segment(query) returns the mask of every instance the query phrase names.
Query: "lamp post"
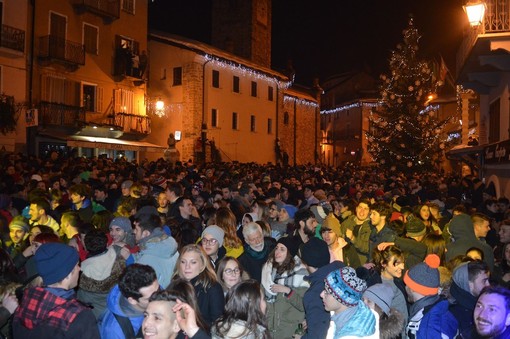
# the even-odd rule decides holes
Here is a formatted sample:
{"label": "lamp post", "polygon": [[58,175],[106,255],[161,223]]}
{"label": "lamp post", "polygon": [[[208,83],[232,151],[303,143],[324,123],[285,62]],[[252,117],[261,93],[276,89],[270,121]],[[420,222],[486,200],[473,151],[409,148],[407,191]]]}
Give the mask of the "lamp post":
{"label": "lamp post", "polygon": [[468,1],[465,6],[463,6],[465,12],[466,12],[469,22],[472,27],[476,27],[480,25],[483,21],[486,8],[486,5],[484,1],[476,0],[472,0],[474,1]]}

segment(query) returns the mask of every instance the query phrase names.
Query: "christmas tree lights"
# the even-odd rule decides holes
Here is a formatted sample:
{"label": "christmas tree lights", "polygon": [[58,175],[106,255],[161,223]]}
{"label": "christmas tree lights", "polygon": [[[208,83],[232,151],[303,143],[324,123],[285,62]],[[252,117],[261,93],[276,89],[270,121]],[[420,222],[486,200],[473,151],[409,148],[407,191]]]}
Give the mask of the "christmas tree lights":
{"label": "christmas tree lights", "polygon": [[437,118],[438,105],[428,105],[442,83],[432,69],[427,61],[420,60],[417,54],[420,36],[411,18],[408,26],[403,32],[403,43],[397,45],[396,50],[392,52],[389,63],[390,75],[383,74],[380,78],[380,101],[377,107],[372,108],[369,118],[370,126],[365,135],[368,140],[368,150],[376,163],[386,168],[407,172],[411,172],[417,170],[432,169],[444,151],[447,136],[442,132],[448,120],[441,120]]}

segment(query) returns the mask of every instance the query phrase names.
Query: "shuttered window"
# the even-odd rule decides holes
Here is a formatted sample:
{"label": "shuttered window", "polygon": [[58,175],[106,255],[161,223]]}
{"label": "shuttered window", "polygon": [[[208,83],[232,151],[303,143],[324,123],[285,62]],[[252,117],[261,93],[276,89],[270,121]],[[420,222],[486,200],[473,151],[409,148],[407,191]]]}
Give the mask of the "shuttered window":
{"label": "shuttered window", "polygon": [[88,53],[97,55],[98,53],[98,28],[94,26],[84,23],[83,26],[83,44],[86,52]]}

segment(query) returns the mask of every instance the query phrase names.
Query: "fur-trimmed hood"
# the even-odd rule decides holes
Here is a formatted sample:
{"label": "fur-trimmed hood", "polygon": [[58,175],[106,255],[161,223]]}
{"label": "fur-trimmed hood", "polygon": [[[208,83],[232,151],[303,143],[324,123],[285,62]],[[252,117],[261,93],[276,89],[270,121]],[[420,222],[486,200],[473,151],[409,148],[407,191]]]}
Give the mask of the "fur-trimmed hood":
{"label": "fur-trimmed hood", "polygon": [[404,319],[403,315],[394,308],[390,308],[390,313],[388,317],[383,319],[381,318],[379,322],[379,326],[380,336],[381,339],[391,339],[398,338],[403,331],[404,327]]}

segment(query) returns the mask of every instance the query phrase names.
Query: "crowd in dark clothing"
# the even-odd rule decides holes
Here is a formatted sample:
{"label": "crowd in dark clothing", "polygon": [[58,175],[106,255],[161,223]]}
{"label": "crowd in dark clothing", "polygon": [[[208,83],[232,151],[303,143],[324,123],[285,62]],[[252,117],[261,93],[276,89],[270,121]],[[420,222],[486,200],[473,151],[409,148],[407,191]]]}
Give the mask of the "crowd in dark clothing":
{"label": "crowd in dark clothing", "polygon": [[[214,163],[198,166],[191,161],[172,164],[162,159],[155,161],[129,162],[123,158],[65,158],[54,152],[46,159],[20,154],[2,154],[0,160],[0,302],[0,324],[2,334],[7,337],[67,338],[80,337],[122,338],[150,331],[146,309],[151,302],[170,298],[157,290],[183,294],[177,297],[196,311],[199,330],[194,338],[223,337],[241,333],[247,338],[325,338],[329,330],[336,339],[342,333],[337,318],[331,317],[322,291],[336,291],[329,274],[354,274],[365,286],[356,301],[356,315],[367,305],[378,318],[373,333],[364,333],[362,337],[401,338],[449,337],[476,338],[482,334],[472,313],[488,285],[510,288],[510,203],[506,197],[498,197],[476,177],[430,172],[408,174],[351,166],[335,168],[317,165],[288,166],[248,163]],[[261,318],[256,326],[244,319],[231,320],[228,313],[230,299],[240,292],[234,287],[245,281],[258,286],[267,305],[256,309]],[[47,246],[55,243],[68,245],[74,250],[67,260],[43,268],[42,263],[63,249]],[[377,291],[388,307],[370,301],[370,291]],[[509,338],[510,325],[494,338]],[[342,326],[349,328],[349,319],[343,319]],[[299,324],[304,324],[302,333],[295,332]],[[76,286],[68,277],[76,273]],[[145,277],[143,283],[131,277]],[[187,337],[182,330],[177,337]],[[373,316],[366,310],[365,319]],[[340,304],[346,300],[337,295]]]}

